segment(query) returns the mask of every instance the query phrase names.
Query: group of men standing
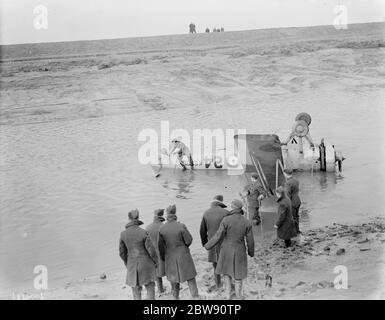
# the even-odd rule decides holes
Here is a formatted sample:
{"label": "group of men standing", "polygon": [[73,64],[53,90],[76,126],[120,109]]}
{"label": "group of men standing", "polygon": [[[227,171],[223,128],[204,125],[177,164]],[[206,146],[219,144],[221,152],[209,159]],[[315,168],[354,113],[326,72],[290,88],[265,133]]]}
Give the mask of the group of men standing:
{"label": "group of men standing", "polygon": [[[166,276],[171,285],[172,294],[174,299],[179,299],[180,284],[187,281],[192,299],[199,298],[198,287],[195,279],[197,272],[189,248],[193,240],[192,236],[185,225],[177,221],[176,206],[172,205],[165,209],[157,209],[154,213],[154,221],[144,229],[139,226],[143,224],[139,219],[139,212],[136,208],[128,213],[129,222],[125,230],[121,233],[119,249],[120,255],[127,269],[126,282],[132,289],[134,299],[141,299],[142,286],[146,287],[148,299],[155,299],[155,282],[160,293],[165,291],[162,278]],[[252,226],[261,223],[259,209],[262,200],[267,196],[261,186],[256,173],[252,175],[251,183],[240,193],[244,201],[234,199],[231,203],[229,211],[224,203],[222,194],[215,196],[211,203],[210,208],[204,212],[200,227],[200,236],[202,245],[208,252],[208,261],[212,263],[216,289],[222,288],[222,277],[229,299],[243,297],[243,281],[247,276],[247,256],[254,257],[254,239]],[[298,214],[301,203],[299,196],[299,182],[293,178],[291,170],[285,170],[286,184],[277,188],[276,193],[278,205],[278,219],[274,227],[277,229],[277,236],[284,241],[286,247],[291,246],[291,239],[299,233],[299,218]],[[248,219],[244,216],[244,206],[248,212]],[[163,217],[166,210],[166,219]]]}

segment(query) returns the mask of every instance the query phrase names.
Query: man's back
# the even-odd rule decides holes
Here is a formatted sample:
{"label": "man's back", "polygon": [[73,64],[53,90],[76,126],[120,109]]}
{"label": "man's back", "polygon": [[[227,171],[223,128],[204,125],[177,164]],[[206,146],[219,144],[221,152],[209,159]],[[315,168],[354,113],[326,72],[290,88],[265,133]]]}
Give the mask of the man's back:
{"label": "man's back", "polygon": [[224,217],[228,215],[229,214],[228,210],[224,209],[219,206],[212,206],[212,207],[205,211],[203,217],[203,219],[207,229],[207,234],[208,238],[211,238],[215,233],[218,229],[220,224]]}
{"label": "man's back", "polygon": [[121,234],[121,240],[125,245],[127,249],[127,259],[133,259],[137,258],[141,256],[148,256],[148,254],[145,245],[145,241],[147,237],[147,232],[135,224],[134,226],[130,226],[125,230]]}
{"label": "man's back", "polygon": [[160,221],[155,221],[146,227],[146,231],[147,231],[152,242],[155,244],[157,243],[157,241],[159,230],[163,225],[164,224]]}
{"label": "man's back", "polygon": [[290,199],[293,207],[296,207],[301,205],[301,201],[299,195],[299,181],[292,177],[291,177],[287,180],[286,185],[286,190],[288,198]]}
{"label": "man's back", "polygon": [[192,239],[187,230],[186,226],[184,224],[177,221],[171,221],[167,222],[160,228],[159,233],[162,237],[165,245],[168,250],[175,248],[188,246],[192,243]]}

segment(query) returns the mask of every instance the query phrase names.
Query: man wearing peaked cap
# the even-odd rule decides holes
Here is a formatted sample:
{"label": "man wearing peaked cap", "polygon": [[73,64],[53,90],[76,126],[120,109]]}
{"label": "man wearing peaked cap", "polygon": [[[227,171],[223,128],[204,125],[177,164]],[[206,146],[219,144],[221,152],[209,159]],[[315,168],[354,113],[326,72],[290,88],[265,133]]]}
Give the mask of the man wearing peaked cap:
{"label": "man wearing peaked cap", "polygon": [[156,275],[157,279],[156,279],[158,290],[160,294],[166,291],[163,285],[163,279],[162,279],[165,275],[165,267],[164,262],[160,258],[158,246],[158,238],[159,230],[163,225],[164,220],[165,222],[164,213],[165,209],[156,209],[154,212],[154,217],[152,223],[146,227],[146,231],[147,231],[152,242],[156,250],[158,258],[158,264],[156,270]]}
{"label": "man wearing peaked cap", "polygon": [[166,209],[167,217],[167,222],[160,228],[159,233],[158,245],[160,257],[165,263],[165,271],[167,278],[171,283],[172,287],[172,292],[174,299],[179,299],[180,283],[187,281],[191,295],[194,299],[199,297],[197,285],[195,277],[197,273],[195,267],[189,248],[193,240],[190,233],[185,225],[177,221],[176,210],[176,206],[172,205]]}
{"label": "man wearing peaked cap", "polygon": [[[223,218],[229,214],[229,211],[225,209],[227,207],[223,202],[223,195],[216,195],[213,199],[211,203],[210,208],[205,211],[202,218],[200,228],[200,234],[202,245],[203,246],[212,238],[218,229],[221,222]],[[208,251],[208,262],[212,263],[214,271],[215,285],[218,290],[221,285],[221,274],[215,274],[215,270],[217,265],[217,261],[219,256],[220,248],[221,244],[219,243],[213,248]]]}
{"label": "man wearing peaked cap", "polygon": [[125,229],[120,235],[119,248],[119,254],[125,265],[127,270],[126,280],[126,284],[132,288],[133,296],[135,300],[141,300],[141,294],[142,286],[144,285],[147,291],[147,299],[151,300],[155,300],[155,271],[158,258],[157,257],[156,251],[146,231],[139,226],[144,223],[139,220],[139,211],[135,209],[129,212],[128,215],[129,221]]}

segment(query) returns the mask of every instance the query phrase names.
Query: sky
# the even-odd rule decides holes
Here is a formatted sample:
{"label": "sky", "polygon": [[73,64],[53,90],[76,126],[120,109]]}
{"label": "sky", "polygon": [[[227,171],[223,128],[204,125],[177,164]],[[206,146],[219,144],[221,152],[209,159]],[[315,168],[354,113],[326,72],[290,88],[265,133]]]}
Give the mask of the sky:
{"label": "sky", "polygon": [[[333,10],[337,4],[346,6],[348,23],[357,23],[381,21],[385,21],[385,0],[188,0],[45,0],[0,0],[0,44],[9,44],[119,38],[172,34],[182,34],[188,32],[188,23],[194,22],[198,32],[203,32],[205,28],[223,27],[229,31],[281,27],[321,25],[332,25],[336,17]],[[40,27],[44,25],[38,13],[34,12],[34,8],[42,4],[47,10],[47,28],[36,27],[36,20]]]}

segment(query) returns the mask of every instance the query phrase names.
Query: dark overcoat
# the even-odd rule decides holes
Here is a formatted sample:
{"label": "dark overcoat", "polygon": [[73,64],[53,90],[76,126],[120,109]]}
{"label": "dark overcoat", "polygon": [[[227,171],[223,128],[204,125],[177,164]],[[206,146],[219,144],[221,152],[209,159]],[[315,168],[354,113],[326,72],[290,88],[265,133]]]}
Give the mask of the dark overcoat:
{"label": "dark overcoat", "polygon": [[299,208],[301,204],[301,201],[299,195],[299,181],[292,177],[290,177],[287,181],[285,185],[286,193],[287,197],[290,199],[292,207],[295,208]]}
{"label": "dark overcoat", "polygon": [[292,208],[291,201],[285,196],[281,196],[278,200],[278,219],[276,223],[277,229],[277,235],[280,239],[287,240],[291,239],[297,235],[296,230],[295,224],[292,215]]}
{"label": "dark overcoat", "polygon": [[251,223],[247,219],[242,216],[242,210],[232,210],[229,215],[223,218],[219,228],[213,237],[206,243],[205,248],[209,250],[222,241],[217,266],[215,272],[217,274],[227,275],[237,280],[241,280],[247,277],[247,254],[252,258],[254,255],[254,241]]}
{"label": "dark overcoat", "polygon": [[181,283],[194,278],[197,275],[195,267],[189,248],[193,239],[190,233],[185,225],[175,220],[171,219],[162,226],[159,231],[159,237],[158,246],[161,259],[165,261],[165,271],[167,278],[170,282]]}
{"label": "dark overcoat", "polygon": [[[218,229],[223,218],[229,214],[228,210],[224,209],[226,206],[222,203],[218,201],[213,201],[210,208],[204,212],[200,227],[200,234],[202,245],[203,247],[208,241],[208,240],[212,238]],[[221,243],[219,243],[213,248],[208,251],[208,261],[215,264],[218,260],[220,248]]]}
{"label": "dark overcoat", "polygon": [[145,285],[151,282],[155,281],[155,272],[157,260],[156,252],[147,232],[139,226],[144,223],[138,220],[134,220],[126,225],[126,229],[120,234],[119,254],[127,268],[126,284],[132,287]]}
{"label": "dark overcoat", "polygon": [[146,227],[146,231],[147,231],[154,247],[155,247],[157,254],[158,258],[158,262],[156,270],[156,275],[157,277],[161,277],[165,276],[165,270],[164,261],[160,258],[158,246],[158,242],[159,230],[163,225],[164,218],[160,217],[154,217],[154,219],[153,223],[152,223]]}

